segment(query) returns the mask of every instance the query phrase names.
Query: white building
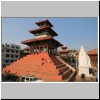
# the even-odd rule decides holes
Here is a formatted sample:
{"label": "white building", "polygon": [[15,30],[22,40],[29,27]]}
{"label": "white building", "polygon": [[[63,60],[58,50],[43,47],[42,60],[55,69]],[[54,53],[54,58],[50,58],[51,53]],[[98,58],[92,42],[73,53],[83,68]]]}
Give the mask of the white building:
{"label": "white building", "polygon": [[89,72],[89,68],[92,68],[91,63],[91,61],[85,50],[83,46],[81,46],[79,54],[79,67],[78,65],[79,71],[79,75],[80,77],[83,73],[86,77],[90,77],[91,76]]}
{"label": "white building", "polygon": [[7,44],[2,44],[2,66],[8,65],[13,62],[20,58],[20,53],[21,47],[18,45],[13,44],[9,44],[5,43]]}

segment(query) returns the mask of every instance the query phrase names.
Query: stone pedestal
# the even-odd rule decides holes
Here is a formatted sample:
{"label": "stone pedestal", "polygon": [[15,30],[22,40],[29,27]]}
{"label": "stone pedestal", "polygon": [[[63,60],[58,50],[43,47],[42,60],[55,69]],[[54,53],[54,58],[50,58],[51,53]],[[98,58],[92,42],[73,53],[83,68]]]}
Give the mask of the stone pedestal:
{"label": "stone pedestal", "polygon": [[81,76],[83,74],[85,74],[86,78],[87,77],[91,76],[89,74],[89,67],[79,67],[79,70],[78,75]]}

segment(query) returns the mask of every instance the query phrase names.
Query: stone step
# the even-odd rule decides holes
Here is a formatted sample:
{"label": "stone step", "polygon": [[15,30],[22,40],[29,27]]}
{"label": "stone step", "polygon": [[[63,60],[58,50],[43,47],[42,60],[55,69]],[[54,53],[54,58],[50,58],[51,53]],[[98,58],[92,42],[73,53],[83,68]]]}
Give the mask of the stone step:
{"label": "stone step", "polygon": [[70,80],[72,80],[75,73],[72,73],[68,76],[70,77],[68,77],[63,80],[55,80],[47,79],[43,79],[45,83],[46,82],[70,82]]}
{"label": "stone step", "polygon": [[57,66],[56,64],[56,69],[57,69],[67,66],[64,64],[58,64]]}
{"label": "stone step", "polygon": [[71,68],[70,70],[69,68],[67,71],[63,73],[62,78],[63,80],[69,77],[72,72]]}
{"label": "stone step", "polygon": [[72,79],[73,81],[73,79],[75,76],[74,77],[75,73],[75,72],[74,72],[69,75],[70,76],[61,81],[64,82],[70,82]]}
{"label": "stone step", "polygon": [[64,64],[62,62],[54,62],[54,65]]}
{"label": "stone step", "polygon": [[63,73],[69,69],[69,67],[68,67],[64,66],[66,67],[62,67],[57,70],[62,70]]}
{"label": "stone step", "polygon": [[[10,70],[14,73],[18,72],[16,73],[19,75],[25,75],[27,74],[32,75],[36,75],[34,76],[38,77],[42,79],[45,79],[57,81],[62,81],[62,79],[68,78],[66,77],[72,73],[71,70],[72,69],[70,69],[64,64],[54,56],[49,56],[48,53],[40,53],[38,54],[34,54],[28,55],[20,59],[15,62],[14,61],[11,65],[7,66],[4,70],[3,68],[3,71],[8,70],[6,71]],[[46,62],[42,65],[41,66],[42,60],[43,57],[45,60],[48,60],[52,63],[46,63]],[[59,70],[62,70],[63,72],[63,74],[62,75],[58,75]]]}

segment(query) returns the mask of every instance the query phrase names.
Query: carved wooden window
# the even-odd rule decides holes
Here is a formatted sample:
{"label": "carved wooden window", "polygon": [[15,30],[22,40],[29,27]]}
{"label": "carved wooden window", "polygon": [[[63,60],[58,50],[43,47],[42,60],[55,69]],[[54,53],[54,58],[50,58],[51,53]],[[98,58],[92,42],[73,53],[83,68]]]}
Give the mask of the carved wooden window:
{"label": "carved wooden window", "polygon": [[44,52],[48,51],[47,50],[47,46],[44,47]]}
{"label": "carved wooden window", "polygon": [[34,52],[36,52],[36,47],[34,47]]}

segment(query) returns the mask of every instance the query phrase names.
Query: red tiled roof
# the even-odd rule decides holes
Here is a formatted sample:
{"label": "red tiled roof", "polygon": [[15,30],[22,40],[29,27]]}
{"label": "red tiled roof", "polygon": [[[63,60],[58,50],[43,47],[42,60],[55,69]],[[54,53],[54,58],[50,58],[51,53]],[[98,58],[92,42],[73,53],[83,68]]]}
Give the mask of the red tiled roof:
{"label": "red tiled roof", "polygon": [[62,49],[66,49],[68,47],[61,47]]}
{"label": "red tiled roof", "polygon": [[27,40],[20,42],[23,44],[27,44],[31,42],[37,41],[44,40],[52,39],[60,45],[58,46],[62,46],[62,44],[56,40],[52,38],[54,37],[50,36],[47,36],[45,37],[39,38],[35,38]]}
{"label": "red tiled roof", "polygon": [[41,23],[47,22],[52,28],[54,26],[48,21],[50,20],[47,19],[34,23],[38,25]]}
{"label": "red tiled roof", "polygon": [[62,46],[62,44],[58,41],[56,39],[52,39],[55,41],[60,45],[58,46]]}
{"label": "red tiled roof", "polygon": [[86,53],[88,54],[98,54],[98,49],[93,49],[95,50],[91,50]]}
{"label": "red tiled roof", "polygon": [[36,31],[48,28],[50,28],[50,26],[43,26],[45,27],[41,27],[33,30],[29,30],[30,33],[32,33]]}
{"label": "red tiled roof", "polygon": [[22,44],[26,44],[30,42],[38,41],[47,39],[51,39],[53,37],[49,36],[45,36],[47,37],[38,38],[34,38],[26,40],[21,42]]}
{"label": "red tiled roof", "polygon": [[42,30],[47,28],[51,30],[52,32],[53,30],[53,34],[56,36],[58,36],[58,35],[53,29],[52,30],[50,26],[43,26],[45,27],[41,27],[33,30],[29,30],[30,33],[34,34],[34,32]]}
{"label": "red tiled roof", "polygon": [[61,48],[67,48],[67,46],[63,46],[65,45],[61,46]]}

